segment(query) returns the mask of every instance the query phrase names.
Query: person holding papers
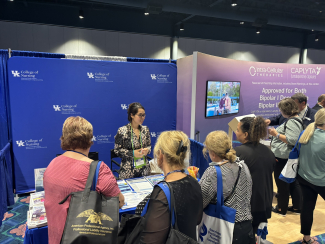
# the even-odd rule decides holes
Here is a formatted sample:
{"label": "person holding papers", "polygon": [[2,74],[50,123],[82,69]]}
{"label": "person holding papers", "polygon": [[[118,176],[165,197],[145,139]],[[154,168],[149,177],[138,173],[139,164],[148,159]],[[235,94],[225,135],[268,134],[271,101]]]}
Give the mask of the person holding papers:
{"label": "person holding papers", "polygon": [[[61,140],[61,148],[67,151],[51,161],[44,174],[45,206],[48,223],[48,232],[49,244],[59,244],[62,236],[66,220],[70,202],[70,197],[62,206],[58,203],[69,194],[73,192],[84,191],[89,172],[90,165],[93,160],[88,157],[89,151],[92,144],[93,132],[93,127],[87,120],[78,116],[76,117],[70,117],[66,119],[63,125]],[[110,169],[104,162],[101,161],[96,188],[96,191],[108,197],[112,197],[119,196],[119,207],[124,206],[124,198]]]}
{"label": "person holding papers", "polygon": [[[182,131],[164,131],[158,138],[153,151],[159,167],[163,170],[165,176],[164,180],[172,186],[175,201],[174,205],[176,209],[177,225],[180,232],[197,241],[196,234],[196,226],[201,222],[203,211],[203,201],[200,187],[196,179],[184,173],[185,164],[184,161],[190,147],[190,142],[187,136]],[[164,192],[160,187],[156,185],[151,193],[146,214],[144,216],[144,227],[136,243],[165,244],[171,227],[170,213],[167,198]]]}
{"label": "person holding papers", "polygon": [[144,107],[139,103],[136,102],[129,105],[128,112],[128,119],[130,123],[124,126],[119,128],[115,137],[115,142],[114,153],[122,159],[121,164],[119,175],[119,178],[122,179],[132,178],[144,176],[150,174],[150,165],[146,157],[150,153],[151,149],[151,142],[150,133],[148,127],[142,125],[146,116]]}

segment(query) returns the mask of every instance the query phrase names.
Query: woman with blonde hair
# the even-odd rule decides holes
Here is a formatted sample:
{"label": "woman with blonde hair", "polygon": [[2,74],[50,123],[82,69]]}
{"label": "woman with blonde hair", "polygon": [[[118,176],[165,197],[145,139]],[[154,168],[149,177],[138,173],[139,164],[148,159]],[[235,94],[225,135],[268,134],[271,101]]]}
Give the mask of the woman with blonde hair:
{"label": "woman with blonde hair", "polygon": [[[201,221],[203,212],[202,203],[202,195],[200,187],[196,179],[184,173],[185,164],[184,161],[190,147],[190,142],[186,134],[180,131],[166,131],[161,133],[156,142],[154,149],[154,155],[157,160],[158,165],[163,171],[165,176],[164,180],[172,186],[175,202],[177,224],[179,231],[196,241],[196,227]],[[150,200],[148,205],[147,212],[145,215],[144,228],[138,239],[132,243],[139,243],[162,244],[166,242],[171,227],[170,213],[167,198],[163,191],[159,186],[155,186],[150,196]],[[142,201],[141,206],[145,205],[147,201]]]}
{"label": "woman with blonde hair", "polygon": [[[93,131],[93,126],[84,118],[78,116],[67,118],[63,124],[61,140],[61,148],[66,151],[60,156],[53,159],[45,171],[44,176],[45,204],[46,213],[48,222],[48,230],[49,244],[59,244],[62,236],[66,220],[70,202],[70,198],[60,206],[59,202],[72,192],[84,191],[89,172],[90,165],[93,160],[88,157],[89,152],[92,145]],[[116,181],[109,167],[101,161],[96,188],[96,191],[108,197],[112,197],[119,196],[120,203],[119,207],[124,206],[124,197],[119,189]]]}
{"label": "woman with blonde hair", "polygon": [[325,128],[325,108],[321,108],[315,115],[315,122],[310,124],[303,133],[299,141],[301,144],[299,159],[299,168],[297,178],[300,184],[303,196],[301,216],[301,233],[304,235],[302,243],[312,243],[317,240],[310,236],[311,229],[313,221],[313,214],[317,200],[318,194],[325,200]]}
{"label": "woman with blonde hair", "polygon": [[[213,131],[207,135],[203,152],[206,156],[209,155],[212,161],[207,169],[204,173],[200,181],[203,199],[203,208],[206,208],[210,203],[215,204],[216,202],[217,188],[217,174],[215,166],[219,166],[222,174],[224,205],[231,208],[236,209],[236,214],[234,231],[233,236],[233,244],[253,244],[255,241],[252,225],[251,203],[250,205],[252,190],[252,179],[248,168],[244,161],[240,161],[237,157],[235,151],[232,147],[231,141],[227,134],[223,131]],[[235,186],[236,181],[237,181],[237,185]]]}

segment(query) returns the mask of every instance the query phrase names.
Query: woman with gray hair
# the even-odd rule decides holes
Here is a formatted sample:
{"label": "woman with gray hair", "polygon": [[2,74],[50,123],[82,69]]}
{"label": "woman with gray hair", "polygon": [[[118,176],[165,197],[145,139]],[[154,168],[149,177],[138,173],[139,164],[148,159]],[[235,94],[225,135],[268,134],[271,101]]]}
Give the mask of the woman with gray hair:
{"label": "woman with gray hair", "polygon": [[325,200],[325,124],[325,109],[321,108],[315,115],[315,122],[308,126],[300,138],[299,143],[301,143],[301,147],[299,159],[299,168],[297,178],[301,187],[303,198],[301,216],[301,232],[304,236],[302,242],[309,244],[315,242],[315,237],[310,238],[310,234],[313,221],[313,214],[317,200],[318,194]]}
{"label": "woman with gray hair", "polygon": [[[269,134],[273,137],[271,145],[271,149],[274,154],[276,158],[276,162],[274,170],[274,174],[275,180],[278,190],[278,204],[272,211],[286,217],[287,210],[300,215],[301,205],[301,192],[298,181],[289,184],[279,179],[280,174],[287,162],[290,152],[293,148],[296,143],[303,128],[303,123],[301,119],[298,115],[299,111],[298,107],[294,100],[290,98],[286,98],[281,100],[278,106],[283,117],[288,120],[276,129],[272,128],[269,129]],[[293,206],[288,209],[289,197],[289,193],[291,194]]]}

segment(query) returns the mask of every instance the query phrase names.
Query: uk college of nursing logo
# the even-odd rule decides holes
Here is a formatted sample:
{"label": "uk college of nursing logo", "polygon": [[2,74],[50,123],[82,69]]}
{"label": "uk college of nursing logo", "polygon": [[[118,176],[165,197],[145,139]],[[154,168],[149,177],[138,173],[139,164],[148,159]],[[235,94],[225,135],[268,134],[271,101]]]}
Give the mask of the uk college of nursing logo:
{"label": "uk college of nursing logo", "polygon": [[17,140],[16,143],[18,147],[25,147],[27,149],[38,149],[47,148],[47,146],[42,145],[44,144],[43,142],[43,138],[39,139],[35,139],[21,140]]}
{"label": "uk college of nursing logo", "polygon": [[39,71],[22,70],[21,71],[15,70],[11,70],[11,73],[14,78],[20,78],[20,80],[31,81],[43,81],[43,79],[38,78],[39,74]]}
{"label": "uk college of nursing logo", "polygon": [[129,107],[125,104],[121,104],[122,111],[123,110],[127,110],[127,107]]}
{"label": "uk college of nursing logo", "polygon": [[16,141],[16,142],[18,146],[18,147],[25,146],[25,143],[24,145],[25,142],[24,143],[21,139],[20,141]]}
{"label": "uk college of nursing logo", "polygon": [[92,73],[87,72],[88,78],[91,78],[89,79],[94,78],[94,74]]}
{"label": "uk college of nursing logo", "polygon": [[69,105],[65,104],[66,105],[53,105],[53,108],[55,112],[61,112],[63,114],[72,114],[77,115],[75,114],[80,114],[82,113],[77,111],[77,106],[78,106],[77,104],[73,105]]}
{"label": "uk college of nursing logo", "polygon": [[160,132],[150,132],[152,138],[160,137],[158,136],[162,133]]}
{"label": "uk college of nursing logo", "polygon": [[13,77],[20,77],[20,73],[17,71],[12,70],[11,72],[12,72]]}
{"label": "uk college of nursing logo", "polygon": [[112,140],[112,135],[110,134],[105,134],[107,135],[100,134],[102,135],[93,135],[92,141],[95,143],[100,144],[110,143],[114,143],[113,138]]}
{"label": "uk college of nursing logo", "polygon": [[155,81],[157,81],[157,83],[172,83],[172,81],[169,81],[169,79],[170,75],[168,74],[150,74],[151,79]]}
{"label": "uk college of nursing logo", "polygon": [[265,67],[258,67],[252,66],[249,68],[249,72],[251,76],[262,77],[283,77],[284,69],[279,68]]}
{"label": "uk college of nursing logo", "polygon": [[110,73],[96,72],[87,72],[87,75],[89,79],[93,79],[96,82],[114,82],[111,80],[109,80],[109,77]]}

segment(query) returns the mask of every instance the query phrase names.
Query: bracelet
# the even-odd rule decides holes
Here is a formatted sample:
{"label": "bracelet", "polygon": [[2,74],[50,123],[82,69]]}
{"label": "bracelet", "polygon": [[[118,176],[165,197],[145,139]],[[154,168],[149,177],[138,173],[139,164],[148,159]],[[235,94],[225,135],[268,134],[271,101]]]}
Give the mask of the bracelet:
{"label": "bracelet", "polygon": [[279,139],[280,134],[279,132],[276,136],[277,139]]}

